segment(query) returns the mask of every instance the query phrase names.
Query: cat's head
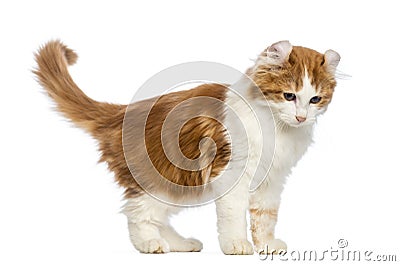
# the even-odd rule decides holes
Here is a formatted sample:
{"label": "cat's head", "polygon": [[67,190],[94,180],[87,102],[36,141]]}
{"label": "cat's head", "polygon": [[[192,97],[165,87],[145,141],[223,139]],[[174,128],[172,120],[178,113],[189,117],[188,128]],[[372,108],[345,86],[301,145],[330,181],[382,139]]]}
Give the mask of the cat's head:
{"label": "cat's head", "polygon": [[272,45],[263,51],[258,58],[254,67],[247,72],[261,90],[265,98],[268,102],[275,115],[276,119],[285,124],[294,127],[298,127],[313,124],[316,120],[317,116],[325,112],[328,105],[331,101],[334,89],[336,85],[335,76],[336,68],[340,60],[340,55],[333,50],[329,50],[322,54],[311,49],[297,46],[293,46],[287,41],[282,41]]}

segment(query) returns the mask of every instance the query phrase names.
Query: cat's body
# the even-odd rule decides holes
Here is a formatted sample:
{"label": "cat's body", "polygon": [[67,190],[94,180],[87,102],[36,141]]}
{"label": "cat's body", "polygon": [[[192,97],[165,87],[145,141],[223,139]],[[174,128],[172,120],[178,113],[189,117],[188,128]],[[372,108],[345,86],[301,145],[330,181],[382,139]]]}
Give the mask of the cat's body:
{"label": "cat's body", "polygon": [[[337,53],[329,50],[324,55],[304,47],[293,47],[286,41],[277,43],[266,49],[259,57],[254,67],[246,71],[253,83],[246,81],[246,77],[236,90],[217,84],[206,84],[190,90],[167,94],[155,99],[145,100],[128,106],[96,102],[85,95],[74,83],[68,73],[67,65],[76,62],[76,54],[57,41],[49,43],[40,50],[36,57],[38,68],[35,72],[40,82],[57,104],[58,110],[97,139],[102,153],[101,161],[108,163],[109,169],[115,173],[116,180],[125,190],[126,203],[123,212],[127,215],[131,241],[139,251],[147,253],[162,253],[172,251],[200,251],[203,245],[198,240],[182,238],[168,223],[169,216],[180,211],[181,207],[164,203],[156,198],[175,203],[198,202],[208,194],[219,195],[216,201],[220,247],[225,254],[253,254],[253,246],[247,239],[246,213],[249,209],[253,242],[257,252],[268,246],[268,250],[286,249],[286,244],[273,236],[280,200],[285,179],[311,143],[314,122],[317,116],[325,111],[331,99],[335,85],[334,72],[340,58]],[[173,140],[174,125],[180,129],[178,141],[182,154],[191,160],[188,165],[199,167],[195,169],[182,169],[172,162],[165,151]],[[260,167],[269,173],[255,191],[250,192],[249,188],[255,173]],[[169,119],[168,114],[181,103],[186,104],[181,115]],[[203,100],[207,97],[207,104],[184,102],[195,98]],[[204,190],[188,191],[182,188],[202,187]],[[215,145],[214,151],[211,144],[201,140],[211,138]],[[156,178],[158,173],[166,179],[160,180]],[[163,128],[165,122],[173,126]],[[257,88],[261,94],[254,93]],[[145,135],[140,136],[142,128]],[[235,112],[229,111],[227,105]],[[151,168],[146,162],[151,162]]]}

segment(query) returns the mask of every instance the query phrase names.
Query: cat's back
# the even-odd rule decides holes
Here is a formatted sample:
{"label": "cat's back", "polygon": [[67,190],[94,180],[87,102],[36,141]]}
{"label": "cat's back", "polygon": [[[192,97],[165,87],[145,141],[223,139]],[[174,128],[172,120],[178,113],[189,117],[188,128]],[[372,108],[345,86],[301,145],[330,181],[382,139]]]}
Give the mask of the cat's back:
{"label": "cat's back", "polygon": [[[149,184],[153,182],[151,173],[154,171],[142,162],[149,159],[152,166],[166,179],[176,184],[184,186],[197,186],[208,182],[220,173],[229,161],[231,152],[230,144],[226,136],[226,130],[224,126],[225,114],[225,102],[227,90],[226,85],[216,84],[204,84],[193,89],[184,91],[173,92],[150,99],[134,103],[127,109],[124,124],[124,148],[128,164],[133,168],[137,174],[147,178]],[[205,170],[204,165],[209,165]],[[211,160],[211,164],[206,163]]]}

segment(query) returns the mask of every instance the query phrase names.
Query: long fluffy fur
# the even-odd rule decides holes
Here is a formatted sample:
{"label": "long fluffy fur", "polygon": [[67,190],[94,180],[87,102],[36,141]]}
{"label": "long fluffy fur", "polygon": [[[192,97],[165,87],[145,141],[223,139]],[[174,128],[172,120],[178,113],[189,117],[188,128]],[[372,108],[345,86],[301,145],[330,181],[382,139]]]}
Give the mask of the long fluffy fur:
{"label": "long fluffy fur", "polygon": [[57,109],[65,116],[73,122],[93,135],[97,134],[101,127],[107,125],[110,119],[114,119],[117,114],[125,111],[126,106],[106,103],[98,102],[90,98],[75,84],[68,71],[68,65],[72,65],[77,62],[78,57],[76,53],[57,40],[48,43],[40,49],[35,56],[38,67],[34,72],[42,86],[57,105]]}

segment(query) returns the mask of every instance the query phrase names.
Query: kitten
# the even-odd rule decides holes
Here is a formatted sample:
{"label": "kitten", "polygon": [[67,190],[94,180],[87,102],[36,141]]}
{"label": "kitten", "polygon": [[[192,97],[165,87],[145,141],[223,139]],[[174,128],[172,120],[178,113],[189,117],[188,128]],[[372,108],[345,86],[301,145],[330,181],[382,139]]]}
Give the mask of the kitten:
{"label": "kitten", "polygon": [[[201,251],[202,243],[195,239],[182,237],[169,224],[169,216],[180,211],[185,203],[197,204],[206,194],[214,196],[217,210],[219,239],[221,250],[226,254],[252,254],[268,247],[268,251],[286,249],[286,244],[275,237],[274,233],[280,201],[280,196],[286,178],[312,142],[313,126],[318,116],[326,111],[336,85],[335,72],[340,59],[339,54],[331,50],[322,54],[310,49],[292,45],[287,41],[281,41],[270,46],[261,53],[253,65],[243,76],[243,82],[237,82],[236,92],[227,85],[215,84],[205,84],[190,90],[174,92],[128,105],[122,105],[98,102],[85,95],[72,80],[66,67],[76,62],[78,55],[59,41],[50,41],[36,53],[37,68],[34,72],[39,81],[62,114],[97,139],[101,153],[100,161],[108,164],[109,169],[115,173],[116,182],[125,189],[126,203],[122,211],[127,215],[131,242],[142,253],[160,253],[184,251]],[[249,186],[259,167],[266,169],[267,177],[251,192]],[[251,231],[254,246],[247,240],[246,212],[250,213]],[[168,116],[175,110],[179,115]],[[184,160],[190,161],[182,167]]]}

